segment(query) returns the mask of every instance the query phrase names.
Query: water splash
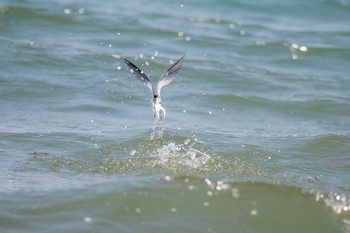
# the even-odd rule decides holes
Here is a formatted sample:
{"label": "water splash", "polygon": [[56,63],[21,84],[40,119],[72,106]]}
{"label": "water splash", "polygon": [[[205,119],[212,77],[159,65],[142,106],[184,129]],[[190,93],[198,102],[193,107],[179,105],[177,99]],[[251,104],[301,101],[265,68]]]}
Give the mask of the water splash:
{"label": "water splash", "polygon": [[55,171],[62,170],[105,174],[118,173],[125,174],[130,172],[135,173],[154,172],[158,173],[162,171],[189,174],[201,172],[209,172],[215,168],[215,154],[210,147],[205,145],[194,137],[184,137],[173,132],[169,132],[159,124],[151,131],[145,132],[140,136],[133,137],[123,142],[108,144],[97,147],[90,147],[86,149],[77,151],[71,154],[58,154],[41,150],[33,152],[32,156],[34,161],[38,162],[45,167]]}
{"label": "water splash", "polygon": [[150,136],[150,140],[152,140],[152,141],[157,139],[161,139],[163,136],[163,134],[165,129],[166,128],[162,127],[162,122],[157,122],[159,121],[155,120],[153,126],[153,130]]}
{"label": "water splash", "polygon": [[164,134],[165,128],[162,127],[161,122],[157,122],[154,126],[149,139],[149,143],[146,147],[145,145],[139,148],[139,155],[146,153],[148,157],[153,159],[149,164],[151,167],[158,166],[174,171],[186,169],[191,168],[202,170],[208,170],[206,165],[211,158],[210,153],[201,147],[197,139],[193,138],[193,139],[181,137],[175,137]]}
{"label": "water splash", "polygon": [[186,139],[183,144],[178,144],[174,142],[170,142],[158,148],[155,152],[151,157],[156,158],[150,164],[153,166],[164,166],[171,170],[175,171],[181,168],[185,167],[203,170],[208,170],[208,166],[207,168],[206,165],[211,158],[210,155],[194,148],[196,142],[191,141],[190,139]]}

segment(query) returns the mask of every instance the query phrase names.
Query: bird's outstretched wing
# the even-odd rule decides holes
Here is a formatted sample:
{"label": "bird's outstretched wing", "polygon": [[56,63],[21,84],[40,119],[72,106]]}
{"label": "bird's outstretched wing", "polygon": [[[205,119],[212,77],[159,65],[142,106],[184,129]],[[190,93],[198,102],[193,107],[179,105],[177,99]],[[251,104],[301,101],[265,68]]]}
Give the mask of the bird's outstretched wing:
{"label": "bird's outstretched wing", "polygon": [[157,95],[160,96],[160,92],[162,87],[168,85],[174,79],[176,75],[179,71],[181,69],[183,60],[185,57],[185,55],[184,55],[177,61],[162,75],[157,84]]}
{"label": "bird's outstretched wing", "polygon": [[155,95],[154,88],[153,84],[151,82],[145,73],[142,71],[135,65],[127,59],[123,57],[124,61],[130,69],[130,72],[134,74],[135,77],[139,80],[151,90],[153,96]]}

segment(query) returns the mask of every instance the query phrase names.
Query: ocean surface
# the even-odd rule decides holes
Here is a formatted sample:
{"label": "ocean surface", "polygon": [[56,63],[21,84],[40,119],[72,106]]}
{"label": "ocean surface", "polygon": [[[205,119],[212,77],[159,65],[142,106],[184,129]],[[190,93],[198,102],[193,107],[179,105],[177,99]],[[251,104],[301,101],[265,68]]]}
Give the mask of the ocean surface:
{"label": "ocean surface", "polygon": [[[0,0],[0,233],[65,232],[200,232],[281,233],[309,232],[325,233],[350,232],[350,0],[272,0],[250,1],[239,0],[135,1]],[[186,54],[182,69],[173,82],[162,89],[162,103],[168,114],[161,124],[154,124],[149,91],[131,74],[121,58],[126,57],[141,68],[155,82],[177,59]]]}

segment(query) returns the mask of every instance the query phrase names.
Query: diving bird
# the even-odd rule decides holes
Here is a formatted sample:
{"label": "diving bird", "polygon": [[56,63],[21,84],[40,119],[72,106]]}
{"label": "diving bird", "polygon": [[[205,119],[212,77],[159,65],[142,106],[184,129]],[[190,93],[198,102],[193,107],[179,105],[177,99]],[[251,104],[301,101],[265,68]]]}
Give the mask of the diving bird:
{"label": "diving bird", "polygon": [[160,78],[157,84],[157,88],[155,91],[155,88],[151,81],[149,80],[148,76],[135,65],[127,59],[123,58],[126,65],[130,68],[130,72],[139,80],[146,86],[151,90],[152,96],[151,102],[152,102],[153,111],[154,119],[160,121],[165,118],[166,114],[166,111],[161,104],[161,89],[165,86],[172,82],[176,75],[182,67],[182,63],[184,59],[185,55],[178,60],[169,68],[167,70]]}

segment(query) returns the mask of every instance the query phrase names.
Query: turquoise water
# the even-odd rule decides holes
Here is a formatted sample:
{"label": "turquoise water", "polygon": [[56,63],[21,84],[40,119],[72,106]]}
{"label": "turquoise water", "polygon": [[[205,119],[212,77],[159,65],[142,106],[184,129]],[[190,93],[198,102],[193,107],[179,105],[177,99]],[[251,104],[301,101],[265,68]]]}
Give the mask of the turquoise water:
{"label": "turquoise water", "polygon": [[[350,48],[350,1],[279,1],[275,0],[253,1],[146,1],[140,0],[124,2],[108,1],[34,1],[6,0],[0,2],[0,159],[0,232],[350,232],[350,80],[349,76]],[[162,90],[162,104],[167,110],[167,116],[160,126],[154,127],[149,91],[135,79],[119,56],[128,58],[147,73],[154,82],[170,65],[185,54],[186,58],[176,79]]]}

